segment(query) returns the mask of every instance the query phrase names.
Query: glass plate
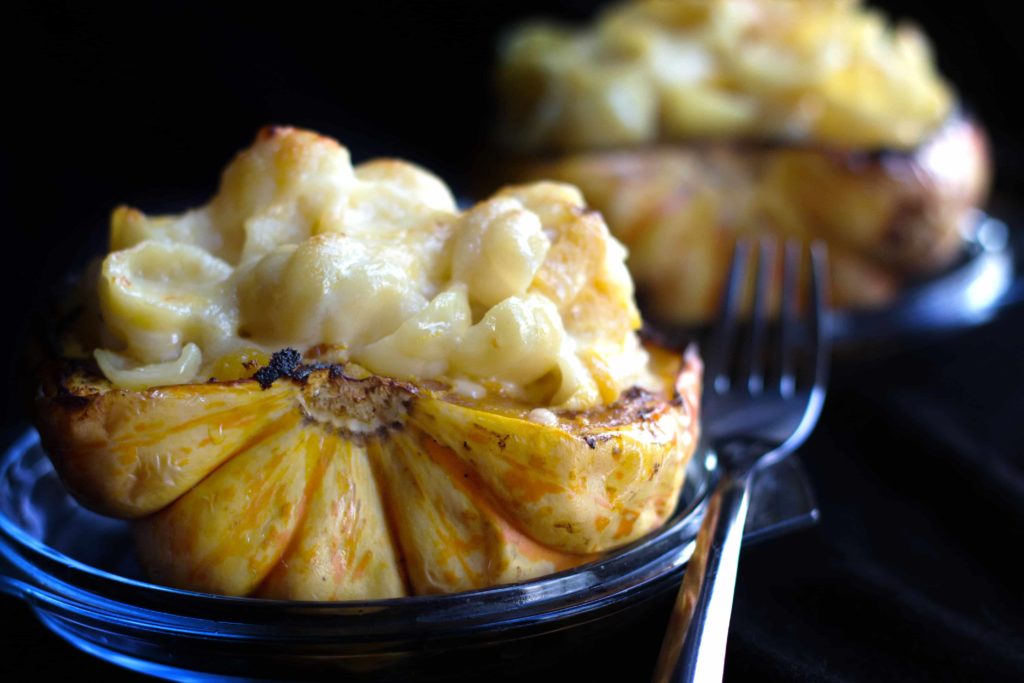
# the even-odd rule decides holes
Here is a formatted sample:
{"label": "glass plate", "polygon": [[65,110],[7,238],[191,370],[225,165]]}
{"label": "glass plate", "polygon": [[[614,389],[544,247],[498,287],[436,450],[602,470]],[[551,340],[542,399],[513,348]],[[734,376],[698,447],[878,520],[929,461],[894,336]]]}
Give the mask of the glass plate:
{"label": "glass plate", "polygon": [[[215,678],[303,680],[330,678],[389,680],[452,680],[456,670],[476,680],[492,672],[537,671],[585,641],[590,648],[671,601],[693,546],[715,460],[714,455],[701,448],[690,464],[678,512],[662,529],[593,563],[529,582],[458,594],[371,601],[322,603],[222,597],[167,588],[146,582],[136,563],[128,524],[89,513],[66,494],[33,430],[29,430],[7,449],[0,460],[0,590],[27,601],[45,625],[74,645],[110,662],[148,674],[185,682]],[[813,522],[817,515],[814,499],[797,459],[791,458],[761,475],[755,484],[747,538],[757,540]]]}

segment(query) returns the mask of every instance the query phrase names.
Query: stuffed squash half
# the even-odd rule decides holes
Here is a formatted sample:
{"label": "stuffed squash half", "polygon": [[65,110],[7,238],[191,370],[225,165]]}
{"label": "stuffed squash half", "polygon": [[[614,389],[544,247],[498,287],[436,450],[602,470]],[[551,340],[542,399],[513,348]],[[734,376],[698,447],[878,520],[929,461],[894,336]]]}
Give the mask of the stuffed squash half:
{"label": "stuffed squash half", "polygon": [[347,150],[332,139],[292,128],[268,128],[226,168],[219,191],[207,205],[180,215],[152,217],[124,206],[113,211],[109,253],[83,276],[76,308],[44,367],[35,410],[43,444],[72,495],[94,511],[134,521],[140,561],[153,580],[175,587],[229,595],[318,600],[368,599],[465,590],[524,580],[577,565],[653,530],[672,514],[697,437],[701,366],[695,353],[682,358],[643,344],[624,250],[572,186],[546,183],[509,187],[461,213],[441,180],[412,164],[386,159],[352,166]]}
{"label": "stuffed squash half", "polygon": [[498,75],[500,140],[508,162],[500,182],[553,179],[574,184],[605,217],[613,233],[630,249],[629,265],[649,317],[669,326],[705,324],[713,318],[737,238],[775,237],[828,243],[834,304],[843,308],[868,309],[888,305],[916,281],[939,273],[964,254],[963,234],[987,194],[990,178],[988,147],[981,126],[961,113],[954,90],[938,73],[926,36],[910,25],[892,25],[883,14],[859,0],[635,0],[612,3],[589,25],[577,28],[539,21],[512,31],[502,46]]}

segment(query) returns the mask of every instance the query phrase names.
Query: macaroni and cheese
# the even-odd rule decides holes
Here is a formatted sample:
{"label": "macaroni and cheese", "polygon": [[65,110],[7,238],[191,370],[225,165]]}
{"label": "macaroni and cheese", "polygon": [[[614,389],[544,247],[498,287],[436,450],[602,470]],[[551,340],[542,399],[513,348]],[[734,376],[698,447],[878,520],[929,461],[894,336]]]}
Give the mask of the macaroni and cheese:
{"label": "macaroni and cheese", "polygon": [[863,7],[858,0],[643,0],[612,5],[591,28],[576,29],[549,23],[528,24],[510,35],[503,48],[499,76],[505,141],[515,149],[581,149],[693,138],[741,138],[823,143],[842,148],[912,148],[948,117],[954,100],[950,90],[935,70],[924,35],[910,26],[889,27],[881,13]]}
{"label": "macaroni and cheese", "polygon": [[332,139],[292,128],[269,128],[227,168],[219,191],[207,205],[180,215],[151,217],[125,206],[113,212],[109,252],[97,279],[103,343],[93,352],[101,370],[115,386],[133,389],[239,377],[237,364],[288,346],[329,362],[355,362],[374,373],[410,380],[441,380],[471,395],[496,394],[536,404],[578,409],[613,401],[625,387],[652,382],[636,332],[640,324],[622,245],[610,236],[600,216],[587,210],[576,188],[546,182],[509,188],[461,212],[447,187],[431,173],[406,162],[380,159],[352,167],[347,150]]}

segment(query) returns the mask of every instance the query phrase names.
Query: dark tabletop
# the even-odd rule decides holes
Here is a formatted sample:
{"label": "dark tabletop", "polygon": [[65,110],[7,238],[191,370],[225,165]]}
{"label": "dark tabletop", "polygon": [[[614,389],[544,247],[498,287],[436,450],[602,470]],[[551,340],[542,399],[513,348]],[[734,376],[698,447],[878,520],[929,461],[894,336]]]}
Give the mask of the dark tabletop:
{"label": "dark tabletop", "polygon": [[[406,155],[463,184],[487,115],[489,54],[498,26],[546,8],[548,3],[378,3],[345,13],[291,5],[287,13],[193,3],[132,11],[86,10],[76,5],[16,8],[3,45],[7,81],[0,175],[8,247],[0,285],[8,328],[1,348],[5,386],[14,387],[23,325],[51,283],[97,248],[108,208],[123,200],[151,209],[178,208],[211,192],[220,165],[266,121],[310,125],[346,140],[358,158],[381,153]],[[838,357],[822,421],[801,454],[818,495],[822,519],[812,528],[744,549],[726,663],[726,680],[874,681],[879,680],[1024,680],[1024,593],[1019,553],[1024,531],[1024,307],[1011,307],[988,325]],[[1000,95],[1020,78],[1021,47],[996,0],[941,11],[924,2],[884,2],[899,13],[919,18],[940,45],[940,62],[993,130],[1002,194],[1019,197],[1022,105]],[[0,680],[13,681],[77,677],[114,681],[138,678],[74,650],[37,623],[28,606],[0,596]],[[620,680],[647,680],[662,628],[661,614],[618,636],[626,645],[612,662],[584,650],[566,653],[567,672],[590,660],[589,675],[628,671]],[[2,399],[7,431],[24,422],[16,389]],[[559,2],[553,9],[568,17],[588,14],[594,2]],[[380,74],[415,83],[403,96],[380,86]]]}

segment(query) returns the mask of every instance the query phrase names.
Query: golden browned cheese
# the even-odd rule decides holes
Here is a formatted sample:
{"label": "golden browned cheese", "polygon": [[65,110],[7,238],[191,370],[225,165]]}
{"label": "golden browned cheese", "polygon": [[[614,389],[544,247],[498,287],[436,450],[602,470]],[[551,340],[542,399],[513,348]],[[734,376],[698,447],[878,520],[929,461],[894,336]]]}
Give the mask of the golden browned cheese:
{"label": "golden browned cheese", "polygon": [[508,177],[523,179],[550,178],[578,185],[590,204],[602,212],[615,235],[629,248],[628,264],[649,318],[662,323],[691,324],[709,321],[716,311],[736,238],[769,234],[805,240],[822,239],[829,245],[834,306],[867,309],[891,302],[907,284],[949,265],[962,251],[962,230],[988,191],[990,162],[984,135],[974,122],[956,117],[913,153],[848,153],[808,147],[714,143],[658,146],[633,150],[580,152],[555,159],[516,162],[507,166]]}
{"label": "golden browned cheese", "polygon": [[608,405],[581,411],[550,411],[499,400],[470,400],[435,383],[423,387],[366,373],[355,366],[300,365],[297,352],[281,352],[252,379],[161,387],[138,391],[116,388],[82,363],[58,362],[49,365],[36,406],[43,443],[66,485],[81,502],[102,513],[136,520],[138,545],[144,569],[158,582],[198,591],[288,599],[347,600],[459,591],[524,580],[577,565],[637,538],[662,524],[673,511],[697,436],[701,364],[694,354],[683,359],[652,348],[652,370],[666,382],[663,394],[633,388]]}

